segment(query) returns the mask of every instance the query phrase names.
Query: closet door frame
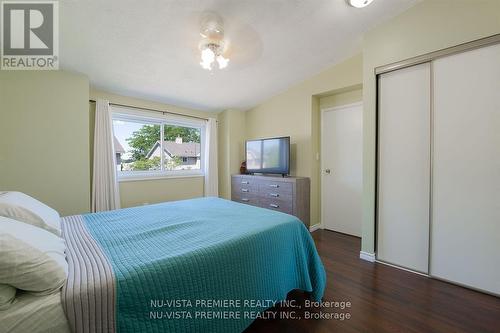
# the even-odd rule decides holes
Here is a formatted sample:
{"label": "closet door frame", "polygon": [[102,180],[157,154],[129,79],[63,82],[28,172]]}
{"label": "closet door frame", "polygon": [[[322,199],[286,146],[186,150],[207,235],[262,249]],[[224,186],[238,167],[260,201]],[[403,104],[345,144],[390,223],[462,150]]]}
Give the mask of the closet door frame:
{"label": "closet door frame", "polygon": [[[432,203],[433,173],[432,173],[434,153],[433,144],[433,106],[434,102],[433,95],[434,91],[433,86],[433,61],[440,58],[496,44],[500,44],[500,34],[496,34],[491,36],[432,52],[405,60],[382,66],[376,67],[374,71],[376,82],[376,110],[375,115],[376,119],[375,138],[375,208],[374,213],[375,229],[374,242],[375,258],[377,258],[379,215],[379,172],[380,142],[379,138],[380,134],[379,85],[380,80],[379,75],[405,68],[425,63],[430,63],[430,74],[431,80],[430,85],[431,89],[430,100],[430,160],[430,167],[429,220],[429,240],[428,263],[428,274],[421,273],[407,268],[383,262],[376,259],[377,262],[409,271],[422,275],[440,279],[431,275],[430,269],[431,265],[432,241],[432,212],[433,210]],[[464,287],[475,290],[477,289],[467,286]],[[484,290],[478,290],[484,292]]]}
{"label": "closet door frame", "polygon": [[491,36],[479,39],[447,48],[436,51],[390,64],[382,66],[376,67],[374,71],[375,75],[377,76],[381,74],[412,66],[423,63],[430,62],[439,58],[480,48],[500,43],[500,34],[496,34]]}

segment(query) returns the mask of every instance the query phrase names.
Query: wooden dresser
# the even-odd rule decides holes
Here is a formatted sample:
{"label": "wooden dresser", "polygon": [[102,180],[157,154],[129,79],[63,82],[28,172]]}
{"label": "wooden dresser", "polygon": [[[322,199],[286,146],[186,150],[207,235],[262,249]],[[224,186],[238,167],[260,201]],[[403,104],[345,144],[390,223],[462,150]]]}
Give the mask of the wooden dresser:
{"label": "wooden dresser", "polygon": [[232,200],[238,202],[278,211],[297,216],[308,228],[310,223],[310,178],[300,177],[262,176],[248,175],[232,175]]}

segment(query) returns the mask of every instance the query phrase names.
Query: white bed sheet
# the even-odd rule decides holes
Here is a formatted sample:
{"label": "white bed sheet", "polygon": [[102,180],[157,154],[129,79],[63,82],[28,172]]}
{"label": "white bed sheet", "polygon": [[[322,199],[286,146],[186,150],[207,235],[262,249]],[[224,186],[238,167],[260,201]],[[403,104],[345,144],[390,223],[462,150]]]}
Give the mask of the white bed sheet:
{"label": "white bed sheet", "polygon": [[43,332],[58,333],[68,333],[70,330],[67,319],[64,312],[61,299],[61,292],[42,296],[37,296],[24,292],[18,290],[16,296],[14,303],[7,309],[0,312],[0,333],[23,333],[28,332],[39,333]]}

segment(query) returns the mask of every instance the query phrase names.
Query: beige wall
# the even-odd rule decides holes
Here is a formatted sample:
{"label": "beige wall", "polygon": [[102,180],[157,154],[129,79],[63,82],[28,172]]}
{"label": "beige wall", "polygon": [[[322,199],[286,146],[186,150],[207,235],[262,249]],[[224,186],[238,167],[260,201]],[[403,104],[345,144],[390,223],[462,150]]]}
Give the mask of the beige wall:
{"label": "beige wall", "polygon": [[368,252],[374,252],[374,245],[375,225],[374,221],[375,197],[375,129],[376,85],[374,68],[469,41],[500,33],[500,0],[428,0],[417,5],[393,19],[379,26],[365,35],[363,57],[363,90],[364,112],[364,159],[363,221],[362,250]]}
{"label": "beige wall", "polygon": [[120,182],[120,192],[122,208],[162,202],[180,200],[204,196],[204,177],[198,176],[199,177],[175,178],[153,179],[148,180]]}
{"label": "beige wall", "polygon": [[317,75],[295,86],[246,112],[246,138],[256,138],[282,136],[291,136],[291,171],[292,175],[311,177],[311,226],[320,222],[320,198],[319,169],[320,163],[316,156],[319,152],[319,100],[318,95],[326,95],[341,91],[350,87],[359,87],[362,83],[362,55],[357,55],[324,71]]}
{"label": "beige wall", "polygon": [[219,169],[219,192],[220,196],[227,199],[231,199],[231,175],[239,173],[241,162],[245,159],[244,150],[246,128],[245,123],[245,112],[230,110],[226,110],[220,113],[219,113],[218,124],[218,147],[219,161],[218,165]]}
{"label": "beige wall", "polygon": [[0,71],[0,190],[15,190],[24,192],[38,199],[59,211],[62,216],[88,212],[90,208],[89,132],[89,116],[88,112],[89,82],[85,76],[61,71]]}
{"label": "beige wall", "polygon": [[[196,177],[170,178],[128,181],[121,181],[119,186],[120,192],[121,204],[122,208],[152,203],[193,198],[203,196],[204,190],[204,177]],[[175,112],[180,114],[196,116],[206,118],[210,117],[217,118],[217,113],[212,113],[194,110],[135,98],[122,96],[93,89],[90,92],[90,98],[94,100],[98,98],[104,98],[113,103],[121,104],[136,107]],[[95,103],[90,104],[91,116],[95,111]],[[93,128],[93,120],[91,124]]]}

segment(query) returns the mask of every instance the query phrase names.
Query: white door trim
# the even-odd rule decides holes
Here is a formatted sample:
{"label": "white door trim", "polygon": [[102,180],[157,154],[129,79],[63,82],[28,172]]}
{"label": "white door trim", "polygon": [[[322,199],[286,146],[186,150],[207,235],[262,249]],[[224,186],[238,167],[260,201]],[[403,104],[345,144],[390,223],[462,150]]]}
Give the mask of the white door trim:
{"label": "white door trim", "polygon": [[323,171],[325,166],[324,165],[324,161],[323,157],[325,152],[324,141],[324,113],[332,111],[336,111],[352,107],[363,106],[363,102],[361,101],[359,102],[352,103],[339,106],[331,107],[320,109],[320,128],[321,132],[320,141],[320,176],[321,196],[320,205],[321,203],[320,220],[319,228],[323,229],[324,227],[323,220],[324,222],[324,206],[325,208],[324,201],[324,175]]}
{"label": "white door trim", "polygon": [[[322,116],[324,112],[335,111],[344,109],[363,105],[363,102],[359,101],[361,102],[358,102],[342,105],[341,106],[329,107],[321,109],[321,114]],[[321,120],[321,121],[323,121],[323,119],[322,117]],[[323,122],[322,123],[323,126]]]}

